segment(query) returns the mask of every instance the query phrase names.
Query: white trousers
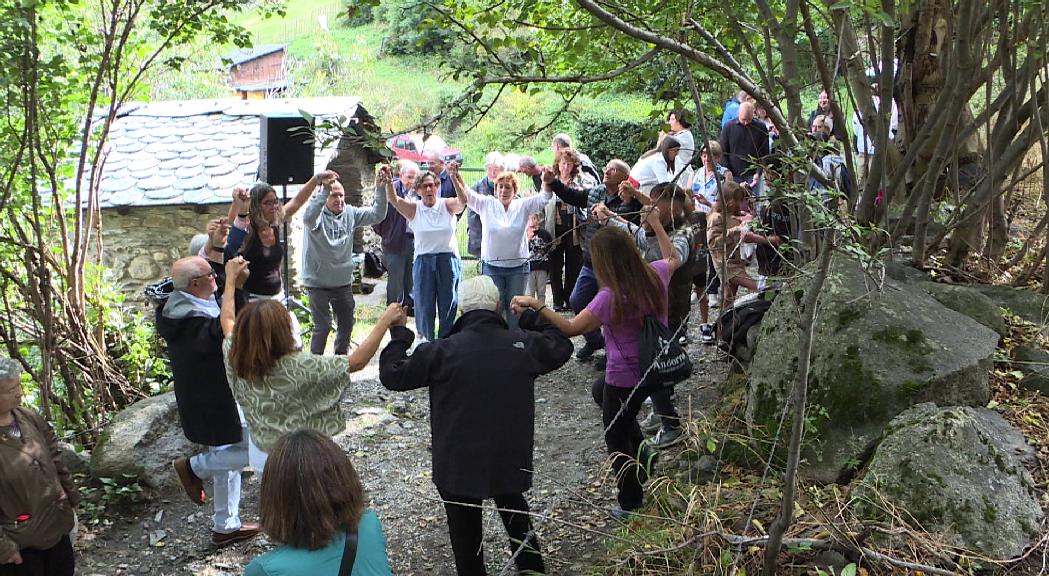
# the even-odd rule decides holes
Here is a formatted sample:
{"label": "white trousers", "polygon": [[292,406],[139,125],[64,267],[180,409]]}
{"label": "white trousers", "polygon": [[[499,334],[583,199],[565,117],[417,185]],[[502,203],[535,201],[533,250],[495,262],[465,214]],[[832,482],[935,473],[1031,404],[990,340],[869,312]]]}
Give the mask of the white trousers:
{"label": "white trousers", "polygon": [[203,480],[210,479],[213,483],[212,499],[213,503],[213,531],[220,533],[231,533],[241,529],[242,523],[239,514],[241,486],[241,470],[249,465],[249,455],[250,435],[242,412],[238,406],[242,430],[242,439],[240,443],[210,447],[206,452],[193,456],[189,462],[193,473]]}

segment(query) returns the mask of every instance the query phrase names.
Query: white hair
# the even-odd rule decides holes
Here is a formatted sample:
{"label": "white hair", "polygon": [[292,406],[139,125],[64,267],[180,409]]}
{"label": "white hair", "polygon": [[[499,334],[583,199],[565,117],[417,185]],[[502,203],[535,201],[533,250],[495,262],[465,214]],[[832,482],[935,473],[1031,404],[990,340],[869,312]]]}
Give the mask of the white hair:
{"label": "white hair", "polygon": [[533,167],[537,166],[535,159],[531,156],[522,156],[519,161],[519,168],[526,167]]}
{"label": "white hair", "polygon": [[413,169],[417,174],[420,170],[419,166],[416,162],[406,159],[401,159],[403,160],[398,160],[397,165],[398,175],[402,175],[405,171]]}
{"label": "white hair", "polygon": [[503,167],[504,163],[504,156],[500,152],[494,151],[486,154],[484,164],[485,168],[493,166]]}
{"label": "white hair", "polygon": [[552,140],[555,145],[562,148],[572,148],[572,141],[571,137],[567,134],[563,133],[559,133],[554,136]]}
{"label": "white hair", "polygon": [[209,240],[209,235],[202,233],[194,235],[189,245],[189,256],[198,255]]}
{"label": "white hair", "polygon": [[475,310],[482,310],[497,311],[500,299],[499,292],[492,279],[484,275],[471,278],[460,283],[458,290],[458,301],[463,314]]}
{"label": "white hair", "polygon": [[507,153],[503,158],[503,166],[505,170],[510,171],[515,171],[519,169],[521,159],[520,155],[513,153]]}
{"label": "white hair", "polygon": [[174,289],[182,291],[186,291],[193,279],[207,273],[203,270],[206,266],[210,272],[210,267],[204,259],[194,255],[176,261],[171,270],[172,284]]}
{"label": "white hair", "polygon": [[0,381],[13,380],[19,380],[23,370],[21,364],[14,360],[4,357],[0,357]]}

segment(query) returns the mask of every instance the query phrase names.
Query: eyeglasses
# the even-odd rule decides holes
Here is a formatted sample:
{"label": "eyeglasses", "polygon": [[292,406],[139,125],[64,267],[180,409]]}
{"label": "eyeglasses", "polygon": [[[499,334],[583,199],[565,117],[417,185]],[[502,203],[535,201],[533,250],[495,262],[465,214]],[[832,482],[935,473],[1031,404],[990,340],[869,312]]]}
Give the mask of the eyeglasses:
{"label": "eyeglasses", "polygon": [[191,280],[197,280],[207,278],[212,278],[216,277],[216,272],[212,271],[206,274],[193,277]]}

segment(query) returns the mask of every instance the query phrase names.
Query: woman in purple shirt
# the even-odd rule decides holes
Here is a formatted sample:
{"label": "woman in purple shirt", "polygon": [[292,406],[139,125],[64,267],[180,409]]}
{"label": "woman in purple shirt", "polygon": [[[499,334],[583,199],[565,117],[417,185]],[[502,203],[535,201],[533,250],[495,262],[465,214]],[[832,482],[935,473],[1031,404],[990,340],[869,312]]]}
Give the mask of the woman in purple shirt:
{"label": "woman in purple shirt", "polygon": [[652,314],[666,325],[668,318],[668,287],[671,276],[681,263],[666,232],[659,222],[658,207],[653,207],[646,217],[653,226],[663,259],[649,264],[641,256],[631,235],[620,228],[609,227],[601,229],[591,240],[591,258],[600,289],[596,296],[584,310],[570,320],[558,314],[533,297],[519,296],[513,299],[512,306],[517,313],[526,308],[533,308],[570,338],[601,327],[606,341],[607,369],[594,384],[595,396],[600,393],[605,440],[617,478],[619,503],[612,513],[619,518],[625,518],[641,505],[643,497],[642,483],[647,479],[647,466],[637,465],[643,439],[636,417],[644,401],[651,392],[647,384],[638,386],[644,368],[639,365],[639,339],[644,315]]}

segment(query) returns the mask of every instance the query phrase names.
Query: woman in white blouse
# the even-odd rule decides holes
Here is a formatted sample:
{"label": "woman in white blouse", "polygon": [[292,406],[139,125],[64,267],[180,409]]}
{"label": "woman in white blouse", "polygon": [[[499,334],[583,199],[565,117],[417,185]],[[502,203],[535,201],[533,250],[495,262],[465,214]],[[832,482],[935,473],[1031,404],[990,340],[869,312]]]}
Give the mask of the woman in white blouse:
{"label": "woman in white blouse", "polygon": [[495,178],[495,196],[480,195],[467,188],[458,172],[450,173],[460,203],[464,203],[480,216],[482,227],[481,252],[482,273],[492,279],[500,292],[501,310],[510,328],[517,327],[517,316],[510,311],[510,303],[513,297],[524,294],[530,272],[528,240],[526,232],[529,216],[541,212],[552,197],[548,184],[553,180],[554,174],[549,168],[545,168],[542,175],[543,185],[541,194],[517,199],[518,183],[516,176],[510,172],[504,172]]}
{"label": "woman in white blouse", "polygon": [[[457,310],[457,290],[461,275],[461,266],[455,236],[456,216],[464,210],[466,203],[458,198],[439,198],[439,182],[430,171],[421,173],[416,179],[415,190],[421,199],[413,200],[397,197],[392,186],[387,186],[387,201],[406,218],[414,234],[413,293],[417,333],[426,341],[433,341],[437,337],[446,336],[453,326]],[[447,166],[449,174],[461,183],[457,164],[451,163]]]}

